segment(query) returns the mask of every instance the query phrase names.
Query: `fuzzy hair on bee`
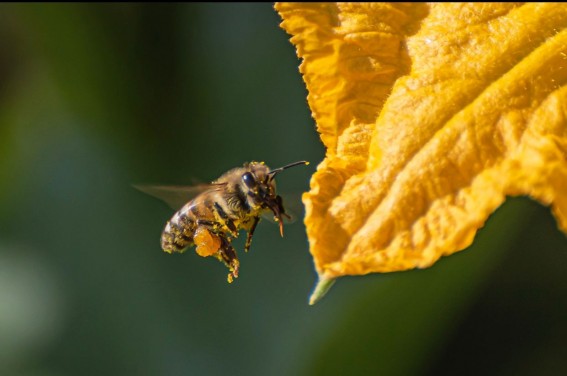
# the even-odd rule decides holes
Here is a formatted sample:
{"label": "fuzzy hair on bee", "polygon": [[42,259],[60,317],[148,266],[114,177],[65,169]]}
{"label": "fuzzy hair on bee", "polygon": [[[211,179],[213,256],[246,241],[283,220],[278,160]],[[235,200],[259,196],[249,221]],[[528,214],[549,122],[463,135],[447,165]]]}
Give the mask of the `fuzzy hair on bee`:
{"label": "fuzzy hair on bee", "polygon": [[[204,257],[213,256],[226,265],[229,270],[227,279],[230,284],[238,276],[240,263],[236,251],[232,245],[232,240],[238,237],[240,230],[248,231],[244,249],[246,253],[250,248],[253,235],[262,215],[268,213],[273,214],[274,219],[279,225],[280,233],[283,237],[283,219],[289,217],[284,208],[281,196],[276,193],[275,175],[289,168],[300,165],[307,165],[308,161],[298,161],[272,170],[263,162],[251,162],[230,170],[211,183],[193,187],[134,186],[143,192],[162,199],[174,207],[183,202],[182,206],[166,224],[161,237],[161,247],[166,253],[182,252],[194,245],[197,253]],[[186,198],[194,195],[192,199]]]}

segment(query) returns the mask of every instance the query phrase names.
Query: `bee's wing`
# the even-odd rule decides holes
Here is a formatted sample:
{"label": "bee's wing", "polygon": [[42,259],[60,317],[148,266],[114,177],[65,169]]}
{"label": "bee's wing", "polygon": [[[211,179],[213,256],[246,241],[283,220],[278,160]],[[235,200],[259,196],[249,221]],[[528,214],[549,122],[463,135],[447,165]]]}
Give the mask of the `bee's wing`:
{"label": "bee's wing", "polygon": [[226,184],[222,183],[220,184],[203,184],[192,186],[168,186],[146,185],[134,185],[132,186],[140,191],[163,201],[175,210],[179,209],[196,196],[206,191],[220,189]]}

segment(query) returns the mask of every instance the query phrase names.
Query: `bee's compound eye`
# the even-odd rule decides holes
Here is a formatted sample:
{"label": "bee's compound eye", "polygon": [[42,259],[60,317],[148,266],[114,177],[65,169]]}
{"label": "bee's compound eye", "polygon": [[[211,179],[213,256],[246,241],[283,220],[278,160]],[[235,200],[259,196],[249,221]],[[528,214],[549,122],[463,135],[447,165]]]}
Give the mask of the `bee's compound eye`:
{"label": "bee's compound eye", "polygon": [[253,175],[249,172],[245,172],[247,173],[243,174],[242,179],[245,184],[248,188],[252,188],[256,186],[256,182]]}

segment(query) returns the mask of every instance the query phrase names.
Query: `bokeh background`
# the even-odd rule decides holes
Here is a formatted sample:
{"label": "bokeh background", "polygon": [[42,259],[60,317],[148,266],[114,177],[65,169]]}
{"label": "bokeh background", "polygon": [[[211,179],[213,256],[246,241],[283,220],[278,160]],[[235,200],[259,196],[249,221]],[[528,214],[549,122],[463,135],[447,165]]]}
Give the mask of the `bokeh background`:
{"label": "bokeh background", "polygon": [[304,158],[313,164],[281,174],[278,188],[298,198],[324,154],[309,111],[296,55],[271,4],[114,4],[0,4],[0,375],[398,375],[560,375],[567,371],[567,239],[558,230],[549,210],[525,198],[512,198],[492,216],[470,249],[447,258],[427,270],[343,279],[313,308],[306,304],[315,276],[301,219],[286,227],[286,238],[279,238],[277,226],[264,222],[258,227],[250,254],[241,254],[241,276],[232,286],[226,283],[226,268],[215,260],[198,258],[195,254],[167,255],[159,249],[159,236],[172,209],[130,187],[134,183],[189,184],[196,178],[207,181],[248,160],[262,160],[274,167]]}

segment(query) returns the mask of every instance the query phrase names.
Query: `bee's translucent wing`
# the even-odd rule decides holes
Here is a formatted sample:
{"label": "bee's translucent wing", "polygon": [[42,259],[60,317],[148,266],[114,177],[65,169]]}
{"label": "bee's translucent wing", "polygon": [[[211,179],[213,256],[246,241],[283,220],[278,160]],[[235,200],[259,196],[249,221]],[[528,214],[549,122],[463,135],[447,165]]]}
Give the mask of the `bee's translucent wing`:
{"label": "bee's translucent wing", "polygon": [[199,184],[201,185],[189,186],[174,186],[140,185],[134,185],[132,186],[140,191],[163,201],[175,210],[179,209],[196,196],[206,191],[211,190],[219,189],[226,184]]}

